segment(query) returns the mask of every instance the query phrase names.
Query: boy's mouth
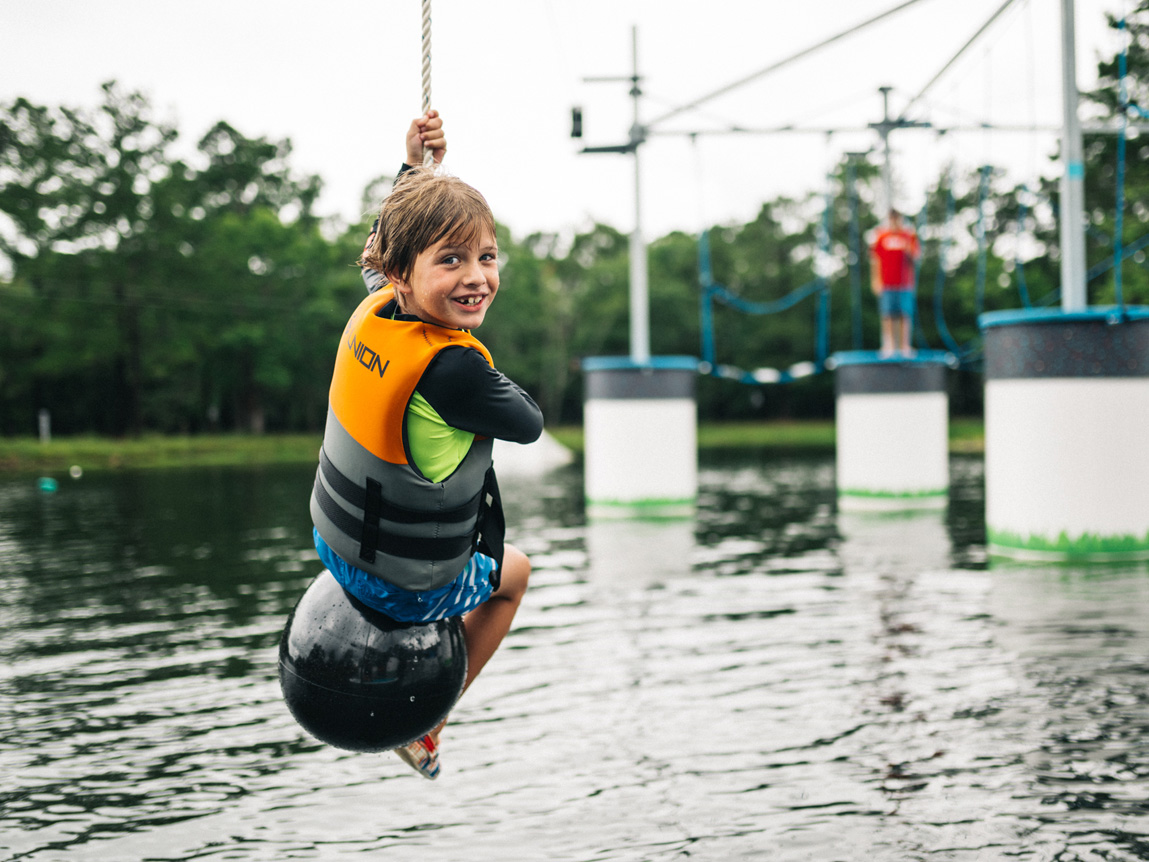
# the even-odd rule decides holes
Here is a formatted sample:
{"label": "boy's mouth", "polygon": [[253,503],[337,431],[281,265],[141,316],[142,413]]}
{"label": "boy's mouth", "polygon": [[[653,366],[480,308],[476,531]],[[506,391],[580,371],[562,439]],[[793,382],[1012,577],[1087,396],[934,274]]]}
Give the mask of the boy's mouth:
{"label": "boy's mouth", "polygon": [[483,301],[484,297],[480,296],[470,296],[464,297],[455,300],[456,303],[466,306],[475,306],[479,304]]}

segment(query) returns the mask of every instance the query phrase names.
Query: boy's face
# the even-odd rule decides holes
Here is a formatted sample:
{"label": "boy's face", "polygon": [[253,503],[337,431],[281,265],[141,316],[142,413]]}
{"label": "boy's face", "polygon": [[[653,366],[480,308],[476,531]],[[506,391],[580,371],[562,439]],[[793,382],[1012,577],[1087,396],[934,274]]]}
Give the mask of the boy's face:
{"label": "boy's face", "polygon": [[409,280],[394,277],[390,279],[398,295],[402,296],[404,311],[428,322],[459,329],[473,329],[481,324],[499,286],[499,277],[496,240],[485,231],[475,242],[465,243],[445,239],[423,251],[416,258]]}

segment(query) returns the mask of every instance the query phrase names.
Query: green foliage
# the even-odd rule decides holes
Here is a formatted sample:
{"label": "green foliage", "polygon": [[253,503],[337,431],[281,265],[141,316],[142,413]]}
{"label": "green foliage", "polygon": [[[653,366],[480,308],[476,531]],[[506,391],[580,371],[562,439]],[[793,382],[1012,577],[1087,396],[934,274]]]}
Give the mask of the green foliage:
{"label": "green foliage", "polygon": [[199,144],[204,166],[197,169],[171,156],[174,129],[153,119],[147,99],[106,84],[101,105],[93,110],[38,107],[19,99],[0,113],[0,208],[8,217],[11,230],[0,232],[0,249],[10,262],[14,277],[2,294],[9,313],[3,314],[0,375],[0,432],[28,429],[38,408],[49,407],[59,431],[138,434],[145,429],[189,431],[220,425],[233,428],[289,427],[294,416],[293,399],[324,391],[308,374],[315,366],[298,307],[310,299],[332,255],[310,210],[320,187],[317,178],[294,179],[288,168],[289,145],[248,138],[220,123]]}
{"label": "green foliage", "polygon": [[[186,161],[175,156],[176,130],[153,116],[146,98],[108,83],[96,108],[43,107],[21,98],[0,106],[0,266],[0,365],[0,434],[32,434],[39,408],[50,408],[57,434],[135,435],[144,432],[321,431],[338,334],[364,291],[355,264],[371,219],[341,229],[320,220],[313,211],[321,180],[292,172],[290,142],[248,137],[224,122],[209,130]],[[628,353],[628,237],[608,225],[597,224],[572,236],[536,234],[518,240],[499,227],[502,282],[498,300],[481,333],[500,367],[538,399],[549,422],[575,424],[581,419],[581,357]],[[918,290],[921,346],[958,347],[977,368],[979,312],[1056,302],[1060,279],[1056,181],[1026,189],[999,172],[939,176],[918,219],[924,247]],[[878,165],[858,158],[835,166],[829,194],[765,202],[752,221],[709,229],[712,279],[749,303],[775,302],[822,275],[830,303],[829,351],[876,347],[879,325],[864,238],[879,222],[871,204],[880,178]],[[648,245],[652,353],[700,355],[700,289],[698,238],[676,231]],[[813,295],[780,314],[757,316],[714,305],[714,337],[719,362],[747,369],[786,367],[817,356],[817,300]],[[698,379],[700,417],[705,421],[830,416],[834,405],[830,374],[782,386],[749,386],[713,378]],[[1091,304],[1114,301],[1113,266],[1118,157],[1115,134],[1086,137],[1087,263],[1099,273],[1089,286]],[[1129,53],[1124,102],[1115,58],[1101,63],[1099,88],[1086,96],[1099,119],[1115,127],[1123,105],[1132,113],[1149,106],[1149,0],[1142,0],[1128,17]],[[1149,147],[1132,137],[1126,142],[1123,244],[1127,247],[1149,234]],[[1145,248],[1125,260],[1122,271],[1125,302],[1149,303]],[[955,391],[954,412],[976,414],[980,407],[981,377],[963,373]],[[364,191],[364,210],[374,209],[391,181],[381,176]],[[821,251],[821,223],[829,216],[829,251]]]}
{"label": "green foliage", "polygon": [[[1114,134],[1086,135],[1086,202],[1088,262],[1092,270],[1101,272],[1090,283],[1090,302],[1096,304],[1112,304],[1116,299],[1116,268],[1114,264],[1118,186],[1118,175],[1123,167],[1123,209],[1122,245],[1126,248],[1149,233],[1149,146],[1143,135],[1125,138],[1124,159],[1118,158],[1119,136]],[[1119,74],[1119,56],[1099,64],[1099,87],[1086,95],[1107,124],[1117,128],[1123,109],[1129,122],[1144,126],[1149,116],[1149,0],[1143,0],[1127,16],[1126,88],[1123,94]],[[1145,249],[1124,260],[1121,268],[1122,298],[1126,303],[1149,304],[1149,273]],[[1110,26],[1119,30],[1120,20],[1109,15]]]}

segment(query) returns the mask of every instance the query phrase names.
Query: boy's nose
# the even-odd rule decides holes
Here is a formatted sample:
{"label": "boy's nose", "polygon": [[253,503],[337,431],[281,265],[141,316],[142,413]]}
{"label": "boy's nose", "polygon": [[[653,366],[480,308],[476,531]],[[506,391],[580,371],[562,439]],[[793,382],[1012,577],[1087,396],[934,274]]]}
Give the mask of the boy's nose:
{"label": "boy's nose", "polygon": [[475,261],[470,263],[464,268],[463,279],[466,284],[483,284],[486,280],[486,276],[479,262]]}

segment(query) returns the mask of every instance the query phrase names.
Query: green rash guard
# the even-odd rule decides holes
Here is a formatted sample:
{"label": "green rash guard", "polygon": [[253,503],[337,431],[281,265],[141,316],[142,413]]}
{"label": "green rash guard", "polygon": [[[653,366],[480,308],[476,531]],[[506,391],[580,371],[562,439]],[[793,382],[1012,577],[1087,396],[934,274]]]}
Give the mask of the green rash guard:
{"label": "green rash guard", "polygon": [[408,442],[412,459],[421,473],[432,482],[439,482],[451,475],[466,455],[474,439],[475,434],[449,426],[420,393],[415,392],[407,409],[406,419]]}

